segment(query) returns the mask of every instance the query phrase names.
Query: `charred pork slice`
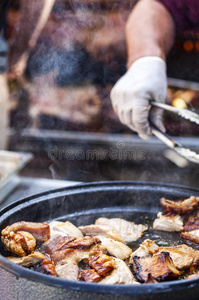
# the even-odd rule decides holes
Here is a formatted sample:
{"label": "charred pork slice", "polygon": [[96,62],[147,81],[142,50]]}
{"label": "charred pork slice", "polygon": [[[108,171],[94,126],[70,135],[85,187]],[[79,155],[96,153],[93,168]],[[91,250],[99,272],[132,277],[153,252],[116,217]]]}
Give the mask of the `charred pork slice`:
{"label": "charred pork slice", "polygon": [[170,257],[168,252],[162,252],[162,253],[155,255],[152,257],[136,257],[136,256],[133,258],[134,262],[133,267],[137,277],[138,281],[145,283],[148,281],[150,276],[155,280],[157,281],[161,281],[168,280],[176,278],[182,274],[179,270],[177,270],[173,263],[171,258]]}
{"label": "charred pork slice", "polygon": [[46,223],[41,223],[27,222],[23,221],[21,222],[17,222],[9,226],[8,226],[3,230],[2,231],[2,238],[4,238],[6,236],[10,235],[11,231],[15,233],[19,231],[24,231],[28,232],[33,235],[36,240],[40,242],[44,242],[48,240],[50,237],[50,228],[48,224]]}
{"label": "charred pork slice", "polygon": [[[198,264],[199,260],[199,251],[195,251],[192,247],[188,247],[188,246],[184,244],[172,247],[159,247],[155,242],[148,239],[147,239],[140,245],[141,249],[145,250],[147,254],[148,255],[159,254],[163,252],[168,252],[173,262],[173,263],[178,270],[186,269],[190,267],[191,265],[195,265]],[[133,258],[137,252],[133,252],[130,258],[130,263],[134,262],[133,261]],[[144,250],[143,253],[144,255]]]}
{"label": "charred pork slice", "polygon": [[102,249],[104,249],[109,253],[115,257],[123,260],[128,259],[132,252],[132,249],[128,247],[128,246],[123,243],[116,241],[112,239],[101,236],[98,236],[98,237],[101,242]]}
{"label": "charred pork slice", "polygon": [[188,240],[194,243],[199,244],[199,229],[190,231],[186,232],[181,232],[181,233],[180,237]]}
{"label": "charred pork slice", "polygon": [[199,229],[199,210],[195,211],[192,215],[189,215],[185,218],[184,223],[184,231],[191,231]]}
{"label": "charred pork slice", "polygon": [[50,229],[50,238],[53,239],[57,237],[64,236],[69,236],[78,238],[83,236],[80,230],[74,225],[68,221],[65,222],[53,221],[49,223]]}
{"label": "charred pork slice", "polygon": [[162,215],[162,214],[160,211],[157,215],[158,218],[154,220],[153,227],[154,230],[169,231],[169,232],[178,231],[182,231],[183,229],[183,220],[181,216],[179,215],[174,214],[170,214]]}
{"label": "charred pork slice", "polygon": [[148,226],[140,224],[136,225],[134,222],[130,222],[120,218],[110,218],[112,219],[104,218],[100,218],[95,221],[96,226],[97,225],[102,225],[109,226],[113,228],[117,231],[119,232],[122,237],[123,240],[128,243],[129,242],[135,241],[140,238],[143,234],[144,231],[148,230]]}
{"label": "charred pork slice", "polygon": [[21,256],[25,256],[29,254],[33,251],[34,251],[36,245],[36,241],[32,234],[28,233],[30,232],[23,231],[19,231],[15,233],[12,231],[7,234],[3,235],[2,235],[1,239],[4,245],[5,249],[11,252],[16,255]]}
{"label": "charred pork slice", "polygon": [[76,238],[68,236],[59,236],[61,237],[57,237],[50,241],[47,245],[45,250],[46,252],[47,253],[51,255],[52,254],[56,251],[64,250],[64,249],[68,248],[69,243],[75,240]]}
{"label": "charred pork slice", "polygon": [[92,225],[83,226],[79,227],[79,228],[84,235],[95,236],[103,236],[114,239],[115,240],[120,242],[124,242],[119,232],[112,227],[107,225],[96,225],[90,224]]}
{"label": "charred pork slice", "polygon": [[55,269],[58,277],[65,279],[74,281],[78,281],[79,277],[79,270],[78,266],[76,262],[71,262],[66,264],[60,265],[56,265]]}
{"label": "charred pork slice", "polygon": [[117,258],[113,258],[114,263],[114,267],[113,271],[99,282],[101,284],[122,284],[131,285],[135,285],[139,284],[135,279],[133,275],[128,266],[127,266],[125,262]]}
{"label": "charred pork slice", "polygon": [[82,281],[95,283],[100,281],[102,279],[100,275],[93,269],[88,269],[84,270],[80,273],[79,280]]}
{"label": "charred pork slice", "polygon": [[68,248],[63,250],[57,251],[54,252],[51,257],[55,264],[61,264],[68,263],[72,261],[78,262],[89,257],[91,255],[100,249],[100,240],[96,237],[88,237],[88,236],[83,238],[79,238],[72,242],[68,243]]}
{"label": "charred pork slice", "polygon": [[102,252],[99,252],[94,255],[89,257],[88,262],[89,266],[95,270],[100,276],[105,276],[113,270],[114,266],[113,260],[112,257],[109,256],[101,253]]}
{"label": "charred pork slice", "polygon": [[160,199],[160,203],[165,214],[166,213],[174,213],[182,215],[189,213],[195,209],[198,206],[199,202],[199,197],[192,196],[189,198],[184,200],[180,200],[174,201],[163,198]]}

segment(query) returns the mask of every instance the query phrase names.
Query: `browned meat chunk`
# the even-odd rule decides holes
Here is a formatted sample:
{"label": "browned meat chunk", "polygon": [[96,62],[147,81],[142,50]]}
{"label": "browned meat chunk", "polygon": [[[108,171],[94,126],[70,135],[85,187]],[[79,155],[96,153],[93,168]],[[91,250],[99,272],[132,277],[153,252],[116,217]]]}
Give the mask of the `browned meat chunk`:
{"label": "browned meat chunk", "polygon": [[83,238],[79,238],[73,241],[68,243],[67,246],[69,248],[63,249],[65,250],[55,251],[52,255],[52,260],[56,263],[67,263],[71,261],[75,261],[77,262],[81,261],[81,260],[89,257],[89,255],[94,253],[94,252],[99,250],[99,248],[98,244],[100,244],[100,240],[96,237],[91,237],[87,236]]}
{"label": "browned meat chunk", "polygon": [[36,245],[36,241],[32,234],[28,233],[30,232],[19,231],[16,233],[7,231],[6,233],[4,230],[4,233],[1,238],[2,241],[4,245],[5,249],[19,256],[25,256],[29,254],[33,251],[34,251]]}
{"label": "browned meat chunk", "polygon": [[88,260],[88,263],[91,268],[95,269],[100,276],[106,276],[106,274],[113,270],[114,266],[113,261],[111,257],[106,255],[99,252],[95,255],[94,256],[90,256]]}
{"label": "browned meat chunk", "polygon": [[66,236],[59,236],[61,237],[57,237],[49,242],[46,247],[46,253],[51,254],[55,252],[56,251],[65,250],[63,249],[68,248],[68,244],[76,239],[74,237]]}
{"label": "browned meat chunk", "polygon": [[16,232],[20,231],[24,231],[28,232],[33,235],[36,240],[40,242],[44,242],[48,240],[50,237],[50,228],[48,224],[46,223],[39,223],[29,222],[21,221],[23,222],[18,222],[6,227],[3,231],[2,229],[2,236],[4,237],[8,235],[12,232],[16,233]]}
{"label": "browned meat chunk", "polygon": [[143,235],[143,232],[147,230],[148,228],[148,226],[140,224],[135,224],[134,222],[130,222],[120,218],[110,218],[112,219],[104,218],[100,218],[95,221],[96,226],[97,225],[102,225],[109,226],[113,228],[120,233],[120,234],[122,238],[125,242],[130,242],[135,241]]}
{"label": "browned meat chunk", "polygon": [[157,281],[162,281],[176,278],[182,274],[181,272],[176,269],[170,257],[168,252],[163,252],[161,253],[152,257],[134,257],[134,262],[133,266],[136,273],[136,276],[139,282],[146,282],[149,280],[149,276],[150,276]]}
{"label": "browned meat chunk", "polygon": [[80,274],[80,279],[81,281],[90,282],[99,282],[101,279],[100,275],[93,269],[85,269],[87,270],[83,270]]}
{"label": "browned meat chunk", "polygon": [[181,233],[180,237],[188,240],[194,243],[199,244],[199,229],[190,231],[186,232],[181,232]]}
{"label": "browned meat chunk", "polygon": [[34,270],[41,273],[49,275],[56,276],[55,265],[53,261],[52,262],[50,258],[47,254],[44,259],[40,260],[34,267]]}
{"label": "browned meat chunk", "polygon": [[163,198],[160,199],[160,203],[165,214],[166,213],[174,213],[178,214],[183,215],[190,212],[196,208],[198,206],[199,202],[199,197],[192,196],[189,198],[184,200],[180,200],[174,201]]}
{"label": "browned meat chunk", "polygon": [[197,211],[193,214],[186,217],[184,221],[184,231],[191,231],[199,229],[199,210]]}
{"label": "browned meat chunk", "polygon": [[95,236],[104,236],[110,238],[111,238],[117,241],[124,242],[119,232],[112,227],[107,225],[96,225],[92,224],[90,225],[84,226],[80,226],[79,228],[84,235]]}
{"label": "browned meat chunk", "polygon": [[173,231],[182,231],[183,229],[183,220],[181,216],[179,215],[174,214],[170,214],[162,215],[162,214],[160,211],[157,215],[158,218],[154,220],[153,227],[154,230],[159,230],[172,232]]}
{"label": "browned meat chunk", "polygon": [[78,281],[79,277],[79,270],[78,266],[76,262],[72,262],[62,265],[57,265],[55,268],[56,272],[58,277],[60,277],[64,279],[75,281]]}

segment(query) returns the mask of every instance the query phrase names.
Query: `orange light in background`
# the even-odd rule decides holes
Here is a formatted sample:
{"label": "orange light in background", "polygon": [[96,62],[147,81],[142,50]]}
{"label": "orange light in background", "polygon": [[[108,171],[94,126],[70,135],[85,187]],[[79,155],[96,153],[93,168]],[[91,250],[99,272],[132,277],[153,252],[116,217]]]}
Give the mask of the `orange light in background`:
{"label": "orange light in background", "polygon": [[185,41],[183,45],[184,50],[188,52],[192,51],[194,48],[194,43],[191,41]]}
{"label": "orange light in background", "polygon": [[187,105],[184,99],[180,98],[175,98],[174,100],[173,98],[172,105],[173,106],[179,108],[187,109]]}

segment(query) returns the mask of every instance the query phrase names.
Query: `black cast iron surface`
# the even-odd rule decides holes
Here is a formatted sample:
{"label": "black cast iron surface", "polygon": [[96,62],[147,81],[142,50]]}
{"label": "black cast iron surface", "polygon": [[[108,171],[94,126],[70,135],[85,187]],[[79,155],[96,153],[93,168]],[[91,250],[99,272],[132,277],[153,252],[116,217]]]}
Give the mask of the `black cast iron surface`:
{"label": "black cast iron surface", "polygon": [[[129,244],[135,250],[141,242],[147,238],[153,239],[160,245],[175,245],[185,243],[185,240],[181,240],[178,233],[172,233],[153,231],[151,227],[153,221],[158,211],[160,211],[159,199],[164,196],[170,199],[177,199],[186,198],[192,195],[199,196],[199,189],[191,188],[177,185],[143,182],[100,182],[102,183],[83,184],[73,187],[63,188],[56,190],[35,195],[18,201],[6,207],[0,211],[0,230],[13,223],[19,221],[47,222],[53,220],[65,221],[68,220],[77,226],[89,224],[93,223],[97,217],[119,217],[139,223],[145,224],[149,224],[149,229],[138,242]],[[26,296],[30,291],[36,285],[29,299],[63,299],[90,299],[93,297],[97,299],[161,299],[168,299],[168,295],[172,292],[172,298],[179,299],[196,299],[199,292],[199,279],[185,280],[178,280],[167,282],[134,286],[118,285],[109,285],[92,284],[81,282],[74,282],[41,274],[16,265],[10,262],[3,256],[8,254],[4,252],[2,242],[0,245],[0,277],[12,278],[6,281],[0,280],[0,292],[5,295],[2,300],[12,299],[13,295],[8,297],[8,290],[17,289],[13,299],[26,299]],[[197,249],[196,245],[187,242],[187,244],[192,246]]]}

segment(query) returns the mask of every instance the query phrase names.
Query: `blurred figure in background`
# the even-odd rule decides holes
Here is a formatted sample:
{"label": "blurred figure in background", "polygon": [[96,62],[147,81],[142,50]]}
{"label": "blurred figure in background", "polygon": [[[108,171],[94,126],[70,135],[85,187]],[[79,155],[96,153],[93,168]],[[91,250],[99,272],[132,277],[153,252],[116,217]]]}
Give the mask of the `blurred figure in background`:
{"label": "blurred figure in background", "polygon": [[146,139],[150,137],[151,133],[149,122],[149,111],[151,122],[157,126],[160,130],[165,131],[162,121],[162,111],[154,108],[150,110],[150,101],[165,102],[167,97],[166,57],[173,45],[176,33],[185,30],[191,30],[199,32],[199,0],[140,0],[134,8],[128,20],[126,27],[126,36],[128,52],[128,70],[124,76],[117,82],[111,92],[111,97],[113,108],[119,117],[120,121],[134,131],[136,131],[140,137]]}
{"label": "blurred figure in background", "polygon": [[[8,125],[8,106],[9,94],[7,82],[7,72],[10,79],[18,78],[23,75],[25,70],[30,51],[34,47],[41,32],[46,23],[52,8],[54,4],[55,0],[33,0],[35,1],[20,0],[19,3],[21,10],[20,18],[18,24],[14,37],[14,38],[9,41],[9,48],[6,39],[6,26],[7,10],[11,1],[9,0],[1,0],[0,7],[0,109],[1,113],[0,124],[1,135],[0,142],[0,149],[6,149],[8,132],[7,133]],[[10,53],[9,58],[8,57],[8,52]]]}

